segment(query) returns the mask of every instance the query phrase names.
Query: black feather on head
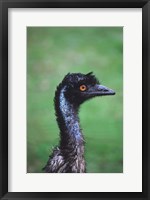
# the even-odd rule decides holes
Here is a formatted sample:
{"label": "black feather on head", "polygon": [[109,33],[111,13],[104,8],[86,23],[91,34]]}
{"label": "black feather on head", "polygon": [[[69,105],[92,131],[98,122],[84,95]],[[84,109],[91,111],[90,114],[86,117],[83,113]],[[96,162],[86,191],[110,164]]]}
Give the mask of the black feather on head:
{"label": "black feather on head", "polygon": [[87,74],[75,73],[68,73],[64,78],[62,82],[63,85],[73,86],[83,84],[88,84],[90,85],[99,84],[99,82],[97,78],[93,75],[93,72],[91,72]]}

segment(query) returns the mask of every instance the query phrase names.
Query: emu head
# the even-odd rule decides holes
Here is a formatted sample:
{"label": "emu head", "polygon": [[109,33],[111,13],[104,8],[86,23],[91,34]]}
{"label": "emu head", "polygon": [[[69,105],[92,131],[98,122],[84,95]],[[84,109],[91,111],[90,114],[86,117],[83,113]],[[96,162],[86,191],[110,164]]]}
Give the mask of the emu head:
{"label": "emu head", "polygon": [[98,80],[93,74],[92,72],[91,72],[87,74],[75,73],[70,73],[65,76],[61,84],[61,85],[65,87],[65,96],[66,98],[70,103],[78,106],[85,101],[97,96],[111,95],[115,95],[115,93],[112,89],[108,88],[105,86],[100,84]]}

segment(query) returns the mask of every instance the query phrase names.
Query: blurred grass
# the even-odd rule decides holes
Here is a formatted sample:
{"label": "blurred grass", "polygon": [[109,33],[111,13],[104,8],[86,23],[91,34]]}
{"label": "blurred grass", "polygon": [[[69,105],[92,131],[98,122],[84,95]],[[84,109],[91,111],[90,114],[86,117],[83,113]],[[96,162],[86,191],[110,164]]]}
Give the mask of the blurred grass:
{"label": "blurred grass", "polygon": [[86,142],[85,153],[87,168],[87,172],[92,173],[123,173],[123,99],[122,95],[123,89],[123,29],[120,27],[87,27],[83,28],[79,27],[28,27],[27,30],[27,172],[33,172],[42,173],[41,169],[46,163],[52,147],[58,144],[59,136],[59,132],[55,118],[53,100],[56,87],[67,73],[70,72],[77,73],[75,72],[86,73],[92,71],[103,84],[115,90],[117,94],[114,96],[102,97],[93,99],[83,104],[80,110],[80,120]]}

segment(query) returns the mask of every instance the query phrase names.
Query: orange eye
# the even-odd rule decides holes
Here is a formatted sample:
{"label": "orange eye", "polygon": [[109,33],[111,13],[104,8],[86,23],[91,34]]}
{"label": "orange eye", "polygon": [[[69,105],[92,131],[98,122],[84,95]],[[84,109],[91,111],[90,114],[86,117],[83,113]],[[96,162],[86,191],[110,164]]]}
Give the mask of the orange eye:
{"label": "orange eye", "polygon": [[81,85],[80,87],[80,91],[84,91],[88,88],[84,85]]}

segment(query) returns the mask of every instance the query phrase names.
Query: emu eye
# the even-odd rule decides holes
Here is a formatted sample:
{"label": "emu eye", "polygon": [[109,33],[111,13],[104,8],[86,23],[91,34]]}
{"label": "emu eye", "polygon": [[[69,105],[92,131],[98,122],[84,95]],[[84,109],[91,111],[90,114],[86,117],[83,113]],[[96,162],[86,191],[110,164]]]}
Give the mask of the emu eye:
{"label": "emu eye", "polygon": [[87,89],[86,85],[81,85],[80,87],[80,91],[85,91]]}

